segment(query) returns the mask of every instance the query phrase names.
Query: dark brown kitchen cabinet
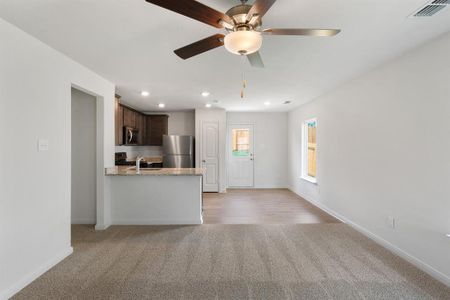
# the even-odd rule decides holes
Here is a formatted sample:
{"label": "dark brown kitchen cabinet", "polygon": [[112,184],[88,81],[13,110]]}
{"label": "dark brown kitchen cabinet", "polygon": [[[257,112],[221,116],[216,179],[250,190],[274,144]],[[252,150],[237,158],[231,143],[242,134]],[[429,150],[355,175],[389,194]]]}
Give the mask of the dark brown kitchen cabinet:
{"label": "dark brown kitchen cabinet", "polygon": [[123,115],[123,107],[120,103],[120,96],[116,95],[115,104],[115,144],[118,145],[122,145],[123,143],[123,125],[124,127],[123,120],[124,122]]}
{"label": "dark brown kitchen cabinet", "polygon": [[139,131],[139,134],[138,145],[145,145],[146,143],[146,138],[145,140],[146,134],[146,116],[142,114],[137,114],[136,119],[136,127]]}
{"label": "dark brown kitchen cabinet", "polygon": [[168,115],[147,115],[146,122],[146,144],[152,146],[162,146],[162,139],[163,135],[168,135]]}
{"label": "dark brown kitchen cabinet", "polygon": [[132,127],[138,129],[139,131],[138,145],[162,146],[162,136],[168,133],[168,115],[147,115],[124,105],[120,104],[120,96],[116,94],[115,107],[115,145],[123,145],[124,134],[124,127]]}
{"label": "dark brown kitchen cabinet", "polygon": [[136,128],[137,127],[136,125],[137,113],[133,110],[127,107],[123,106],[123,126]]}

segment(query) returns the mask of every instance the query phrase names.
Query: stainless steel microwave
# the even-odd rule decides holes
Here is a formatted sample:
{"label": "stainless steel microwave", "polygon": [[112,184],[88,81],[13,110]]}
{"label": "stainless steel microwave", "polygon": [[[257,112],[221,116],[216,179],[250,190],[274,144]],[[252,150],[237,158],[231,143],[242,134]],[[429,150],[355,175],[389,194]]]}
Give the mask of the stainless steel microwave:
{"label": "stainless steel microwave", "polygon": [[139,131],[137,128],[125,126],[124,129],[124,135],[123,133],[124,141],[123,145],[138,145],[139,137]]}

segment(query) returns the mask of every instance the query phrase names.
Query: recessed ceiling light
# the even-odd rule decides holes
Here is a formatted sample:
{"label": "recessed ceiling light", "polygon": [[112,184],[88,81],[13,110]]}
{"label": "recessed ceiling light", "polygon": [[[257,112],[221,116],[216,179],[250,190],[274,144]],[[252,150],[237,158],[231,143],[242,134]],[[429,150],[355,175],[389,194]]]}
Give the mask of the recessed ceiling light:
{"label": "recessed ceiling light", "polygon": [[209,103],[208,103],[206,104],[205,105],[206,108],[210,108],[213,106]]}
{"label": "recessed ceiling light", "polygon": [[269,106],[271,103],[268,101],[267,101],[263,103],[265,104],[263,105]]}
{"label": "recessed ceiling light", "polygon": [[445,235],[447,236],[446,237],[450,238],[450,233]]}
{"label": "recessed ceiling light", "polygon": [[207,91],[204,91],[200,94],[204,97],[207,97],[211,94]]}
{"label": "recessed ceiling light", "polygon": [[149,96],[150,93],[147,91],[142,91],[141,94],[141,96],[145,97]]}
{"label": "recessed ceiling light", "polygon": [[163,103],[159,103],[158,106],[160,108],[164,108],[165,106],[165,104]]}

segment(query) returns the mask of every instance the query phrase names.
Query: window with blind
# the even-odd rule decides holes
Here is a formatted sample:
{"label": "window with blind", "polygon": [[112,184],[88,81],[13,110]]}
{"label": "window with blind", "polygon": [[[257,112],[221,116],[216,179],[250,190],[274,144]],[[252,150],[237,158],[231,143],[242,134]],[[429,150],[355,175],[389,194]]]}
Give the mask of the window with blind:
{"label": "window with blind", "polygon": [[315,183],[317,182],[316,176],[317,172],[317,119],[314,118],[304,121],[302,125],[302,173],[301,177],[306,180]]}

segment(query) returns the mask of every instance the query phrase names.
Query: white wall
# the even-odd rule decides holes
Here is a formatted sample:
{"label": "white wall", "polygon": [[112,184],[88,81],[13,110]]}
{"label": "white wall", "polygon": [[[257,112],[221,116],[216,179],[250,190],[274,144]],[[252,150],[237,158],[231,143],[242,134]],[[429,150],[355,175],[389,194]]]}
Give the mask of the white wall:
{"label": "white wall", "polygon": [[188,135],[195,136],[195,111],[193,110],[191,111],[184,111],[166,112],[169,116],[168,123],[168,135]]}
{"label": "white wall", "polygon": [[226,113],[224,109],[195,109],[195,139],[196,137],[195,145],[196,151],[195,155],[195,159],[196,167],[199,168],[201,167],[200,151],[201,141],[201,126],[202,122],[214,121],[219,123],[219,192],[226,192],[226,136]]}
{"label": "white wall", "polygon": [[287,171],[287,143],[288,129],[287,127],[288,113],[271,113],[257,112],[253,113],[227,112],[227,126],[235,124],[253,124],[254,130],[254,188],[284,188],[288,186]]}
{"label": "white wall", "polygon": [[[317,204],[334,212],[351,222],[367,233],[372,234],[404,256],[434,275],[450,284],[450,239],[444,236],[450,231],[450,61],[450,33],[400,57],[299,108],[289,114],[289,142],[290,182],[292,190]],[[313,117],[318,117],[318,186],[300,179],[301,161],[301,121]],[[389,215],[395,217],[397,222],[395,230],[388,228],[386,220]]]}
{"label": "white wall", "polygon": [[[0,108],[1,114],[0,125],[2,129],[0,165],[1,182],[0,197],[0,298],[9,297],[72,252],[70,228],[71,202],[71,85],[89,90],[98,96],[97,119],[105,125],[98,130],[102,154],[98,167],[114,166],[114,85],[94,73],[8,23],[0,18]],[[108,181],[102,176],[99,184],[103,189],[97,192],[106,199],[101,205],[102,212],[108,213]],[[37,138],[49,139],[49,151],[37,152]],[[100,216],[100,222],[109,223],[107,215]]]}
{"label": "white wall", "polygon": [[71,150],[72,154],[71,159],[71,216],[72,224],[96,224],[96,156],[96,129],[97,125],[96,120],[96,97],[72,88],[71,99],[71,132],[72,136],[71,143]]}
{"label": "white wall", "polygon": [[151,157],[154,156],[162,156],[163,152],[162,151],[162,147],[158,146],[116,146],[115,149],[116,152],[126,152],[127,154],[127,159],[130,160],[135,160],[137,156]]}

